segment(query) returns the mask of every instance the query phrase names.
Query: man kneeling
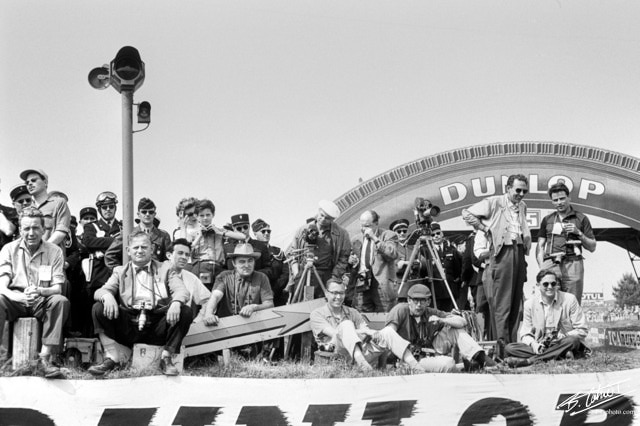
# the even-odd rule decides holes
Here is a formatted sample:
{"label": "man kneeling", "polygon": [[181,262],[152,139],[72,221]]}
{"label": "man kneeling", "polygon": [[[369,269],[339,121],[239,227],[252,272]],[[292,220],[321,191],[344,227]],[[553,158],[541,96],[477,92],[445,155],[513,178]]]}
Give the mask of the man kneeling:
{"label": "man kneeling", "polygon": [[322,348],[329,349],[356,362],[362,370],[372,370],[371,363],[375,361],[382,355],[391,352],[416,371],[423,371],[409,349],[409,342],[400,337],[394,330],[388,328],[378,331],[371,330],[359,312],[355,309],[344,305],[345,287],[340,281],[330,279],[327,283],[326,297],[328,301],[326,305],[312,311],[310,315],[311,328],[318,344]]}
{"label": "man kneeling", "polygon": [[524,318],[520,333],[520,342],[508,344],[505,348],[506,357],[505,362],[511,367],[517,367],[526,366],[538,361],[546,361],[554,359],[582,357],[589,349],[583,344],[588,332],[582,308],[573,294],[560,291],[560,279],[553,270],[543,270],[538,273],[536,278],[538,290],[535,295],[527,300],[524,305]]}
{"label": "man kneeling", "polygon": [[420,360],[420,364],[427,372],[457,372],[456,361],[449,355],[456,345],[468,370],[473,370],[484,367],[486,363],[494,363],[485,357],[485,353],[475,340],[465,331],[466,321],[463,317],[447,313],[428,307],[431,296],[431,292],[426,285],[417,284],[408,289],[408,303],[397,304],[387,315],[386,328],[397,331],[400,336],[410,342],[414,356]]}
{"label": "man kneeling", "polygon": [[129,235],[127,251],[131,260],[125,265],[116,267],[111,277],[94,295],[96,302],[93,307],[94,327],[103,345],[105,356],[103,363],[89,368],[89,372],[96,376],[101,376],[115,368],[119,361],[118,343],[130,347],[135,343],[144,343],[154,345],[163,345],[160,367],[164,375],[179,375],[178,369],[172,364],[171,355],[178,352],[183,338],[188,332],[193,317],[192,310],[186,304],[189,298],[189,292],[175,272],[169,270],[171,266],[152,260],[152,245],[148,234],[142,231],[137,231]]}

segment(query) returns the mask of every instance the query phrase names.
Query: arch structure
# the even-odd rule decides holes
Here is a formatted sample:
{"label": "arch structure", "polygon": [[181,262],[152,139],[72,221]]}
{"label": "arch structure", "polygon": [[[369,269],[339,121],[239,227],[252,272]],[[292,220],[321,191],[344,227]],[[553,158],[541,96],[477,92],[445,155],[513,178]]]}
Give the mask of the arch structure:
{"label": "arch structure", "polygon": [[[337,222],[353,235],[359,232],[359,216],[364,210],[375,209],[381,217],[381,226],[387,228],[390,222],[399,218],[414,219],[414,201],[416,197],[423,197],[442,209],[437,221],[460,217],[462,210],[488,196],[504,193],[508,175],[523,174],[529,178],[529,193],[525,198],[529,211],[529,223],[533,229],[538,228],[541,220],[541,211],[552,207],[546,192],[549,186],[561,180],[570,188],[573,206],[584,213],[608,219],[629,227],[635,231],[615,232],[604,230],[597,238],[611,241],[630,250],[630,240],[634,240],[631,251],[640,255],[640,246],[637,241],[640,229],[640,159],[620,153],[589,146],[550,142],[507,142],[461,148],[421,158],[394,168],[358,185],[335,200],[342,213]],[[469,227],[458,231],[469,231]]]}

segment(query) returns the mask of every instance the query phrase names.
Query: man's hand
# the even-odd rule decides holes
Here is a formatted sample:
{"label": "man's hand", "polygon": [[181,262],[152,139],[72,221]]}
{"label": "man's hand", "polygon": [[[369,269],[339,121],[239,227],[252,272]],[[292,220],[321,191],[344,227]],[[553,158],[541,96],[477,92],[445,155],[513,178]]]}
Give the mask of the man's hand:
{"label": "man's hand", "polygon": [[168,324],[172,326],[178,323],[179,319],[180,319],[181,303],[177,301],[173,301],[170,306],[167,312],[167,320]]}
{"label": "man's hand", "polygon": [[24,291],[24,302],[25,306],[30,307],[34,305],[37,300],[40,297],[37,286],[28,286]]}
{"label": "man's hand", "polygon": [[534,353],[539,354],[543,353],[544,349],[543,345],[535,341],[534,341],[532,342],[531,343],[531,347]]}
{"label": "man's hand", "polygon": [[214,326],[218,325],[219,319],[215,314],[211,314],[209,315],[205,315],[204,320],[205,325]]}
{"label": "man's hand", "polygon": [[258,305],[254,304],[244,306],[240,311],[239,314],[240,315],[244,317],[250,317],[254,311],[255,312],[257,309]]}
{"label": "man's hand", "polygon": [[352,253],[349,257],[348,259],[348,263],[353,266],[355,266],[357,265],[359,261],[358,256]]}
{"label": "man's hand", "polygon": [[431,315],[428,320],[428,322],[443,323],[443,318],[440,317],[436,315]]}
{"label": "man's hand", "polygon": [[118,317],[119,313],[119,308],[117,303],[113,295],[108,293],[102,297],[103,307],[103,314],[110,320]]}

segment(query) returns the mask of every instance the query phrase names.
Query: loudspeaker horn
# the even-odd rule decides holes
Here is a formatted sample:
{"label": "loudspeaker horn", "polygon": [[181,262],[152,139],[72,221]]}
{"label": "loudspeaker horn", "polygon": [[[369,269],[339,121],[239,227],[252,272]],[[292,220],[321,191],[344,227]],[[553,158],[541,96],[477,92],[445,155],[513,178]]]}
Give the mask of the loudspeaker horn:
{"label": "loudspeaker horn", "polygon": [[95,68],[89,73],[88,80],[91,86],[96,89],[101,90],[107,88],[110,84],[110,80],[109,69],[108,65],[103,65],[105,66]]}

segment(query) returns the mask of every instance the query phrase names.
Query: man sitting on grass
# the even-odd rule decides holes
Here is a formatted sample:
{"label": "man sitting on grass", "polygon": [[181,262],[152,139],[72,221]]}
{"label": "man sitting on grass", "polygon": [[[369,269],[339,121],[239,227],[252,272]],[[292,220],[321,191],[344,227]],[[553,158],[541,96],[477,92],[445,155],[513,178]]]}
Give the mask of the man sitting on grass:
{"label": "man sitting on grass", "polygon": [[115,368],[120,361],[118,343],[130,347],[135,343],[143,343],[153,345],[164,345],[161,355],[160,368],[163,374],[170,376],[178,375],[179,371],[172,362],[171,355],[178,352],[184,337],[188,332],[193,316],[192,309],[187,305],[189,293],[182,281],[173,271],[169,271],[171,265],[152,260],[153,248],[149,234],[143,231],[134,231],[128,238],[127,250],[131,260],[125,265],[116,267],[110,278],[94,295],[96,302],[93,307],[94,330],[98,333],[106,355],[103,363],[90,367],[88,371],[95,376],[102,376]]}
{"label": "man sitting on grass", "polygon": [[531,365],[535,362],[566,358],[571,359],[584,356],[589,350],[584,344],[588,331],[583,311],[575,296],[569,293],[560,291],[560,278],[553,270],[543,270],[538,273],[536,278],[538,290],[535,295],[527,300],[524,305],[524,318],[520,333],[520,342],[507,344],[505,350],[507,357],[504,361],[512,368]]}
{"label": "man sitting on grass", "polygon": [[386,325],[385,329],[390,329],[398,332],[401,337],[411,342],[411,348],[416,358],[420,359],[420,364],[427,372],[454,372],[458,370],[454,358],[449,355],[456,345],[466,366],[466,370],[476,370],[490,364],[495,365],[492,360],[486,357],[484,351],[474,339],[465,331],[466,321],[463,317],[428,307],[431,297],[431,292],[427,286],[420,284],[416,284],[407,291],[408,302],[396,305],[387,315]]}
{"label": "man sitting on grass", "polygon": [[376,360],[382,355],[391,352],[407,364],[415,371],[423,372],[424,371],[409,349],[409,342],[401,337],[392,329],[387,327],[379,331],[371,330],[359,312],[355,309],[343,305],[345,297],[345,287],[341,281],[331,278],[327,283],[326,297],[327,301],[326,305],[312,311],[310,315],[311,328],[318,344],[322,348],[327,349],[354,361],[364,371],[372,370],[371,363]]}

